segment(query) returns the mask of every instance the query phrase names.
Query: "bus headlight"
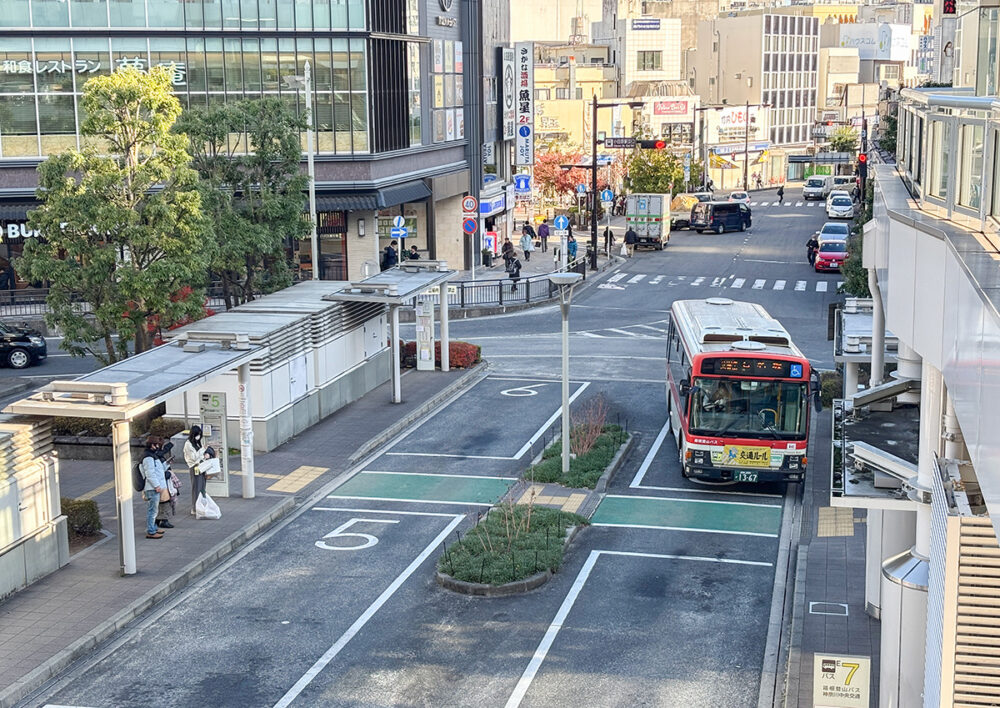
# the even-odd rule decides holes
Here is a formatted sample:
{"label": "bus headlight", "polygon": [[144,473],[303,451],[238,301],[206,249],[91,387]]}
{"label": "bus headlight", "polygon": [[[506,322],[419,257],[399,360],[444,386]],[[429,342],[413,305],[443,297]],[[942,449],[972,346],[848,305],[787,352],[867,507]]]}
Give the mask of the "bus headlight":
{"label": "bus headlight", "polygon": [[709,451],[698,449],[691,451],[692,455],[691,459],[694,464],[701,465],[710,465],[709,456]]}

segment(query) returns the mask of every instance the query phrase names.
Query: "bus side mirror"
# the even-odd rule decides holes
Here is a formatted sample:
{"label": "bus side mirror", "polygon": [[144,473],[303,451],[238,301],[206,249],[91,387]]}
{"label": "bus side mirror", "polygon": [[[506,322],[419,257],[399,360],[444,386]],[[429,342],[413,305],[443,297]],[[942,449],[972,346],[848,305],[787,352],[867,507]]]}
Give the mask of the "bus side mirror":
{"label": "bus side mirror", "polygon": [[823,408],[821,397],[820,390],[816,389],[813,393],[813,402],[816,413],[820,413]]}
{"label": "bus side mirror", "polygon": [[679,392],[682,397],[688,397],[691,392],[691,386],[689,382],[682,380],[679,384]]}

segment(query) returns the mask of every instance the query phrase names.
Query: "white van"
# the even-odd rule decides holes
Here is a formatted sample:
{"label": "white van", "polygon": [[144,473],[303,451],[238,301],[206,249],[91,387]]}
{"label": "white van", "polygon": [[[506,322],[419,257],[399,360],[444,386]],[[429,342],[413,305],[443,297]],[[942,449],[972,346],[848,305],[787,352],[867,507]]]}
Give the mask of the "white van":
{"label": "white van", "polygon": [[833,177],[833,189],[843,189],[849,192],[853,189],[856,184],[856,177],[852,175],[839,175]]}
{"label": "white van", "polygon": [[816,199],[825,199],[833,187],[834,182],[832,176],[825,176],[817,175],[808,178],[803,188],[803,197],[805,200]]}

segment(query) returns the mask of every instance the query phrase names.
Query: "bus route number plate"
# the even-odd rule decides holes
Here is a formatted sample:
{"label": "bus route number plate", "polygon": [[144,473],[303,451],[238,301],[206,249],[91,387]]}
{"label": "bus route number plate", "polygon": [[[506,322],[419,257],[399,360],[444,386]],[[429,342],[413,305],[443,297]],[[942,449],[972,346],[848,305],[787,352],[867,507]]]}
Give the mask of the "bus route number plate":
{"label": "bus route number plate", "polygon": [[[724,450],[724,457],[727,464],[732,464],[740,466],[755,467],[770,467],[771,449],[768,447],[746,446],[726,446]],[[757,473],[753,473],[755,477]]]}

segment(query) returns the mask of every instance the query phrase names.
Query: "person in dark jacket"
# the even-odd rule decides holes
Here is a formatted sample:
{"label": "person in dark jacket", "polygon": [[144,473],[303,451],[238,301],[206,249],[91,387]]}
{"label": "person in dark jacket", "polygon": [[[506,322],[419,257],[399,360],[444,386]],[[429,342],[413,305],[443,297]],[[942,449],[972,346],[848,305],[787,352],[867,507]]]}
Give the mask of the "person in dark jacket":
{"label": "person in dark jacket", "polygon": [[507,271],[509,276],[512,281],[511,292],[516,292],[520,276],[522,265],[517,256],[513,254],[507,266]]}
{"label": "person in dark jacket", "polygon": [[547,252],[547,241],[550,234],[549,226],[546,219],[543,220],[538,229],[538,236],[541,242],[541,252]]}
{"label": "person in dark jacket", "polygon": [[783,203],[784,195],[784,185],[780,185],[777,191],[778,203],[781,204]]}
{"label": "person in dark jacket", "polygon": [[817,251],[819,247],[819,241],[814,233],[807,242],[807,257],[810,265],[814,265]]}
{"label": "person in dark jacket", "polygon": [[408,260],[419,260],[420,256],[418,249],[416,245],[412,245],[408,253]]}
{"label": "person in dark jacket", "polygon": [[505,264],[505,269],[509,270],[511,258],[514,258],[514,247],[509,237],[505,237],[501,250],[501,254]]}
{"label": "person in dark jacket", "polygon": [[386,270],[396,266],[399,261],[397,247],[398,243],[396,240],[392,240],[389,246],[385,247],[382,263],[382,270]]}
{"label": "person in dark jacket", "polygon": [[630,225],[624,237],[628,257],[632,258],[634,251],[637,241],[637,235]]}

